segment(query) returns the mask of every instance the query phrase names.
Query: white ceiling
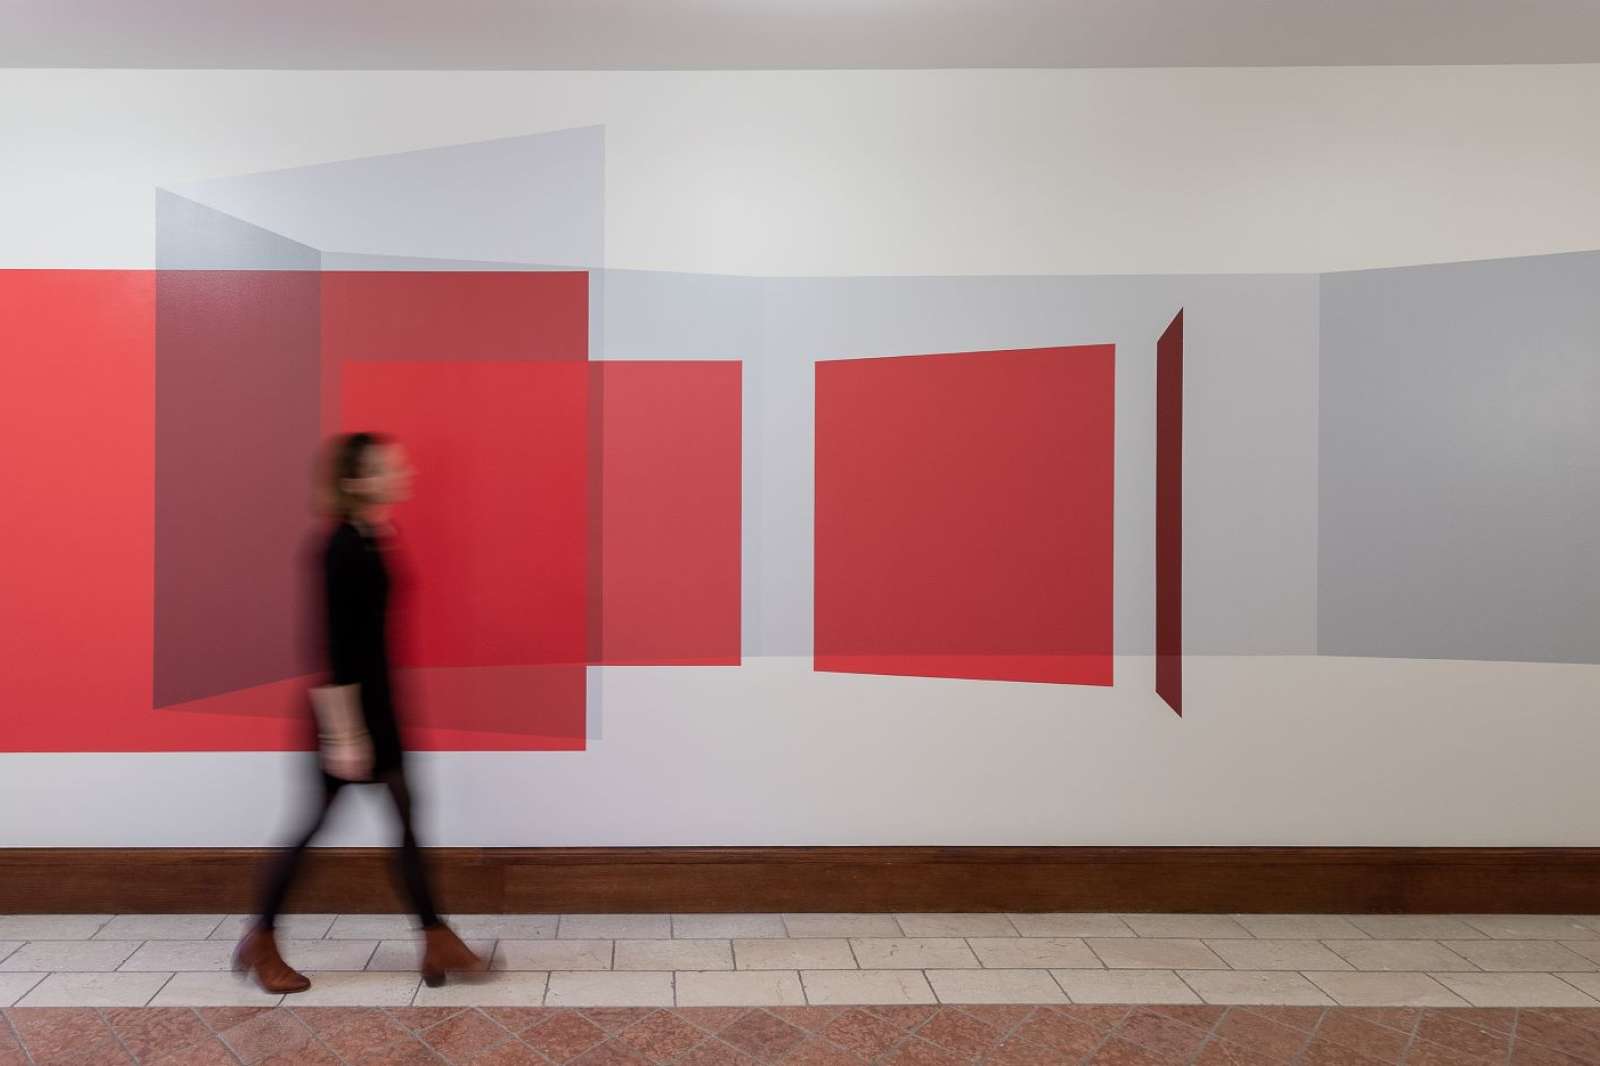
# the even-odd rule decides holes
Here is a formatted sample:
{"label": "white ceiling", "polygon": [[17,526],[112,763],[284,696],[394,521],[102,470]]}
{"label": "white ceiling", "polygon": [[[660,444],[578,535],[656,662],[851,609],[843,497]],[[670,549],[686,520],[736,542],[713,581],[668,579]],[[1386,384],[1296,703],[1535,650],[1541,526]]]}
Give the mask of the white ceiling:
{"label": "white ceiling", "polygon": [[0,66],[349,69],[683,69],[1226,66],[1557,63],[1600,62],[1600,0],[0,0]]}

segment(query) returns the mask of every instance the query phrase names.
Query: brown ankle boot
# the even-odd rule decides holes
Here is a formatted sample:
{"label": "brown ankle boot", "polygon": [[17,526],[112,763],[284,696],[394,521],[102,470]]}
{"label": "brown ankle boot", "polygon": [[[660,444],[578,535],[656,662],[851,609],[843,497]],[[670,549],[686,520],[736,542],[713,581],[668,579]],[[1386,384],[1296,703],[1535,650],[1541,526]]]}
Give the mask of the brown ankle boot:
{"label": "brown ankle boot", "polygon": [[305,991],[312,985],[309,979],[289,966],[279,953],[273,930],[256,927],[241,940],[234,957],[234,970],[239,971],[251,971],[262,989],[271,994],[290,994]]}
{"label": "brown ankle boot", "polygon": [[448,926],[442,924],[424,929],[425,948],[420,968],[424,982],[431,988],[443,984],[447,973],[482,973],[488,971],[488,963],[470,950]]}

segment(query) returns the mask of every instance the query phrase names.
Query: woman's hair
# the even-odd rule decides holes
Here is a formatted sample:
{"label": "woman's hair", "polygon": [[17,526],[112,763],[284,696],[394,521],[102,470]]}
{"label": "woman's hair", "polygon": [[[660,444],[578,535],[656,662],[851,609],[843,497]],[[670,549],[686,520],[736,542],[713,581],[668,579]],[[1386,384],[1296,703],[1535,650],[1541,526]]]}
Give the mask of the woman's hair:
{"label": "woman's hair", "polygon": [[364,502],[347,491],[345,482],[366,476],[369,451],[388,443],[388,438],[382,434],[367,432],[358,432],[337,436],[329,444],[316,480],[318,509],[325,513],[339,517],[350,517]]}

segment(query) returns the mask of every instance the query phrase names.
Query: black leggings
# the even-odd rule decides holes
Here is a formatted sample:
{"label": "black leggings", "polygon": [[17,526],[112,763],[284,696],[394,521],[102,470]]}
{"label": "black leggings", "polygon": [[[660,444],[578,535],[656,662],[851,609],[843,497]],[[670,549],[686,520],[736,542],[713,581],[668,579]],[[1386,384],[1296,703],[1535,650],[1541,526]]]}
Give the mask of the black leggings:
{"label": "black leggings", "polygon": [[[414,912],[424,928],[433,928],[441,923],[435,910],[422,857],[413,828],[411,794],[404,771],[397,768],[380,773],[374,780],[387,788],[397,813],[401,831],[400,845],[396,855],[398,872],[412,903]],[[352,783],[324,773],[321,777],[323,790],[320,802],[298,840],[269,866],[259,921],[261,927],[268,930],[273,928],[306,850],[322,827],[341,789]]]}

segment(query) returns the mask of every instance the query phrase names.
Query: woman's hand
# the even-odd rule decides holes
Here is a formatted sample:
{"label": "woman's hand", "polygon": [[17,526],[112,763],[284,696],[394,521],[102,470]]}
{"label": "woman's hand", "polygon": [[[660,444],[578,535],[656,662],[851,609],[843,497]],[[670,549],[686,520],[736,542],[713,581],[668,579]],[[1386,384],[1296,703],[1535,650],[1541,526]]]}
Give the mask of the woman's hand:
{"label": "woman's hand", "polygon": [[347,781],[370,780],[373,761],[372,743],[364,725],[359,706],[359,686],[352,684],[340,686],[321,686],[311,689],[309,694],[317,718],[324,769],[329,775]]}
{"label": "woman's hand", "polygon": [[373,756],[371,741],[365,732],[325,738],[322,745],[322,756],[325,772],[336,778],[352,782],[369,780],[372,774]]}

